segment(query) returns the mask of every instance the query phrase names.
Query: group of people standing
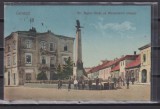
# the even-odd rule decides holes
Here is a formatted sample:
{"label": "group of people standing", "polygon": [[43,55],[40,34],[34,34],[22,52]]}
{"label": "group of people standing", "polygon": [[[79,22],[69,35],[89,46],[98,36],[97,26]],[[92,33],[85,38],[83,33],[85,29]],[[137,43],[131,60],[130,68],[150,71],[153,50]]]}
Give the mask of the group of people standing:
{"label": "group of people standing", "polygon": [[[96,89],[100,89],[98,88],[99,86],[100,81],[99,78],[95,78],[97,79],[95,81],[89,78],[88,80],[80,79],[79,80],[75,79],[73,81],[74,89],[77,90],[82,90],[86,89],[91,90],[93,89],[93,83],[95,82]],[[71,89],[71,82],[72,84],[71,80],[69,80],[68,85],[68,89]]]}
{"label": "group of people standing", "polygon": [[[82,90],[87,89],[91,90],[94,89],[99,90],[97,89],[102,89],[105,87],[102,85],[102,81],[99,81],[101,80],[97,77],[95,80],[87,79],[89,80],[79,79],[80,80],[75,79],[73,80],[69,79],[67,84],[68,86],[68,91],[70,91],[72,87],[71,88],[72,84],[74,85],[74,89],[76,90],[80,90],[80,89]],[[133,85],[135,81],[135,80],[134,78],[130,79],[130,78],[123,79],[120,77],[118,78],[109,78],[108,81],[109,88],[107,89],[120,88],[121,86],[125,86],[125,84],[127,85],[127,89],[129,89],[130,81],[131,81]],[[62,87],[62,80],[58,80],[58,89],[61,89]],[[113,85],[113,86],[111,85],[112,83]],[[93,84],[94,82],[94,86]]]}
{"label": "group of people standing", "polygon": [[[71,89],[71,85],[73,84],[74,85],[74,89],[79,90],[80,89],[84,90],[88,84],[88,89],[91,90],[92,86],[92,80],[79,80],[75,79],[73,80],[69,79],[67,85],[68,83],[68,91],[72,90]],[[58,89],[61,89],[62,87],[62,80],[58,80]]]}
{"label": "group of people standing", "polygon": [[114,87],[116,88],[120,88],[121,86],[125,86],[125,83],[127,85],[127,89],[129,89],[130,81],[132,82],[132,86],[134,84],[135,80],[135,78],[132,78],[126,77],[126,79],[123,79],[120,77],[116,78],[112,78],[113,84],[114,82]]}
{"label": "group of people standing", "polygon": [[73,82],[74,86],[74,89],[80,89],[84,90],[86,86],[87,84],[90,90],[92,85],[92,80],[79,80],[75,79]]}

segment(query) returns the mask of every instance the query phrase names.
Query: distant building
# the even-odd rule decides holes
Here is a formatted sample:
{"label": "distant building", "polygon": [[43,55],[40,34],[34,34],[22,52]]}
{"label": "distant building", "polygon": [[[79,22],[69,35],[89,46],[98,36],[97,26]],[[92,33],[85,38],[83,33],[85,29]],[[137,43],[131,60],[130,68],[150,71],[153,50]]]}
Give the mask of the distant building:
{"label": "distant building", "polygon": [[123,57],[122,58],[119,64],[120,68],[119,76],[123,79],[127,78],[126,77],[126,69],[125,69],[128,63],[130,63],[134,61],[135,61],[138,56],[139,55],[133,54],[135,55],[127,55]]}
{"label": "distant building", "polygon": [[151,79],[150,81],[151,71],[151,48],[150,44],[146,44],[148,45],[145,45],[139,48],[140,52],[140,55],[141,59],[140,57],[141,65],[139,76],[139,81],[142,83],[150,83]]}
{"label": "distant building", "polygon": [[130,79],[135,78],[135,81],[140,82],[139,79],[140,67],[141,63],[140,58],[141,60],[140,56],[140,54],[135,60],[127,64],[125,68],[126,70],[126,77],[129,77]]}
{"label": "distant building", "polygon": [[65,64],[65,60],[69,57],[73,60],[73,52],[74,38],[69,37],[55,34],[50,31],[43,33],[38,33],[35,28],[33,28],[28,31],[19,31],[11,33],[10,35],[5,38],[5,52],[4,56],[5,68],[5,85],[12,85],[10,86],[19,85],[23,85],[26,81],[37,80],[37,75],[42,72],[46,73],[47,77],[48,80],[52,80],[54,78],[55,70],[58,65],[62,65]]}
{"label": "distant building", "polygon": [[89,67],[85,68],[84,67],[85,72],[89,72],[90,69],[91,71],[91,68]]}
{"label": "distant building", "polygon": [[120,58],[117,58],[111,61],[107,61],[102,63],[102,64],[92,68],[89,73],[87,74],[93,78],[99,77],[100,78],[104,80],[108,80],[109,77],[117,77],[115,78],[122,77],[120,78],[124,79],[126,75],[125,68],[127,64],[135,60],[135,59],[139,56],[135,54],[133,55],[127,55]]}
{"label": "distant building", "polygon": [[114,78],[119,78],[120,67],[119,64],[114,67],[112,69],[110,73],[111,73],[111,77]]}
{"label": "distant building", "polygon": [[135,78],[135,81],[141,83],[150,83],[151,69],[151,49],[150,44],[148,44],[139,48],[140,52],[141,53],[137,55],[135,51],[133,55],[124,55],[120,58],[117,58],[113,60],[107,61],[101,61],[101,64],[92,68],[88,72],[88,77],[93,78],[93,79],[97,77],[98,77],[104,80],[108,80],[108,78],[113,77],[117,78],[120,77],[123,79],[127,78],[129,77],[130,79]]}

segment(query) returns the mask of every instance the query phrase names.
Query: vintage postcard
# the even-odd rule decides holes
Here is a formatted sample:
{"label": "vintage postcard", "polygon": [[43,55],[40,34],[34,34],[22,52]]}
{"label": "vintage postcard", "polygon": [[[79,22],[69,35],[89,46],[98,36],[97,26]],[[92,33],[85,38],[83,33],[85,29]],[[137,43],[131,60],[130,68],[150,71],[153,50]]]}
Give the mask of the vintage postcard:
{"label": "vintage postcard", "polygon": [[150,101],[151,63],[151,5],[71,5],[46,5],[48,4],[42,5],[27,5],[5,4],[4,9],[4,35],[5,41],[4,64],[4,96],[5,100],[35,100],[68,101],[72,100],[77,101],[137,101]]}

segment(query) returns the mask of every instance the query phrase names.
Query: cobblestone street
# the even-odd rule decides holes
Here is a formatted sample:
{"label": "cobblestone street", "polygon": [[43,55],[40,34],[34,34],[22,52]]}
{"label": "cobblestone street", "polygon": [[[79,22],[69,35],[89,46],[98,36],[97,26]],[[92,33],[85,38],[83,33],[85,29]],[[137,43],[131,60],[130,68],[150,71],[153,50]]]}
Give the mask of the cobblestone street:
{"label": "cobblestone street", "polygon": [[6,87],[4,88],[5,96],[5,100],[111,100],[109,101],[118,100],[124,101],[127,100],[134,101],[138,100],[138,101],[142,100],[143,101],[150,100],[150,85],[146,84],[137,84],[133,85],[130,85],[130,89],[126,89],[126,87],[122,87],[121,89],[113,90],[73,90],[69,91],[66,89],[61,89],[59,90],[55,88],[38,88],[22,87]]}

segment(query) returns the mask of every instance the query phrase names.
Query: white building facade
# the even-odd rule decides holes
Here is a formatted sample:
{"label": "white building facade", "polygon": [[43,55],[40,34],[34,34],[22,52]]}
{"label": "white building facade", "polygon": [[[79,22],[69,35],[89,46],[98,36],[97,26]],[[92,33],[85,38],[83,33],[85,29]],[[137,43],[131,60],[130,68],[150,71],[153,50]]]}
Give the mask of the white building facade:
{"label": "white building facade", "polygon": [[25,81],[30,81],[37,80],[37,76],[42,70],[45,74],[46,72],[47,78],[48,80],[52,80],[54,77],[55,71],[57,66],[59,65],[63,66],[64,63],[65,65],[65,60],[69,58],[70,57],[72,61],[73,59],[73,52],[74,38],[55,34],[50,31],[44,33],[40,33],[36,32],[35,28],[33,28],[28,31],[19,31],[11,33],[10,35],[5,38],[5,50],[4,57],[5,66],[4,64],[5,70],[5,85],[8,86],[13,86],[24,85]]}

